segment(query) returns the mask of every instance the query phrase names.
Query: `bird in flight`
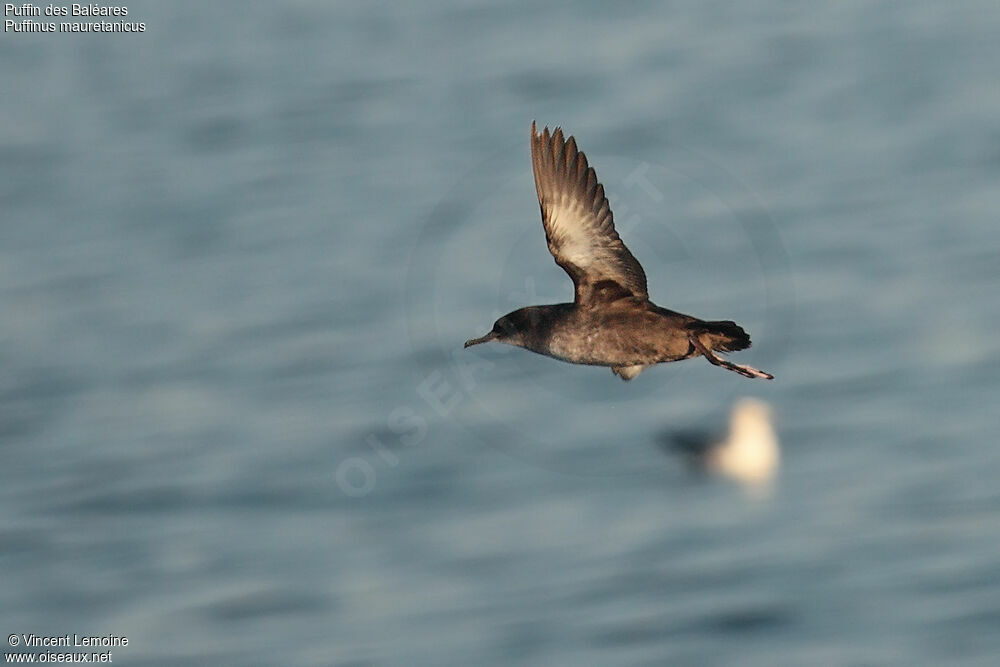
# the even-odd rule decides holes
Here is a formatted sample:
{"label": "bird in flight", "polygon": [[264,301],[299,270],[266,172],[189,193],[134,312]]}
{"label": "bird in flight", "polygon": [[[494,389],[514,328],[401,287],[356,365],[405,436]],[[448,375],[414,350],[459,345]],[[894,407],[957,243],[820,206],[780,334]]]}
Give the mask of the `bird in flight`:
{"label": "bird in flight", "polygon": [[702,356],[712,364],[751,378],[774,379],[769,373],[724,359],[720,354],[750,348],[750,336],[734,321],[707,321],[660,307],[648,299],[646,276],[643,269],[616,232],[609,203],[592,167],[572,136],[566,141],[561,128],[539,134],[533,121],[531,129],[531,146],[533,170],[547,244],[557,264],[565,270],[574,283],[574,303],[528,306],[502,316],[485,336],[468,340],[465,347],[493,341],[509,344],[571,363],[608,366],[623,380],[630,380],[651,365]]}

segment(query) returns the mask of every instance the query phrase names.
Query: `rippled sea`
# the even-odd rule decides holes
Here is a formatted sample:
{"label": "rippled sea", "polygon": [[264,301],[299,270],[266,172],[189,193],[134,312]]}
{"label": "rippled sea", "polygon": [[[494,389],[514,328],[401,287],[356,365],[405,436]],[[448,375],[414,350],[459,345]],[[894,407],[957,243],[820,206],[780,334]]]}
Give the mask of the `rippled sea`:
{"label": "rippled sea", "polygon": [[[129,19],[147,25],[144,34],[2,34],[0,53],[0,632],[126,636],[112,659],[123,665],[995,665],[1000,659],[1000,335],[1000,40],[997,2],[678,3],[302,2],[285,4],[128,2]],[[547,254],[531,177],[528,139],[531,120],[575,134],[608,190],[621,234],[644,266],[655,302],[708,319],[735,319],[751,332],[755,347],[733,357],[776,374],[775,382],[752,381],[697,360],[659,366],[624,384],[606,369],[571,365],[498,345],[462,350],[462,341],[487,332],[496,316],[526,304],[571,300],[572,284]],[[752,498],[727,481],[697,477],[663,443],[679,430],[723,430],[731,405],[745,395],[767,400],[777,415],[784,461],[772,495]]]}

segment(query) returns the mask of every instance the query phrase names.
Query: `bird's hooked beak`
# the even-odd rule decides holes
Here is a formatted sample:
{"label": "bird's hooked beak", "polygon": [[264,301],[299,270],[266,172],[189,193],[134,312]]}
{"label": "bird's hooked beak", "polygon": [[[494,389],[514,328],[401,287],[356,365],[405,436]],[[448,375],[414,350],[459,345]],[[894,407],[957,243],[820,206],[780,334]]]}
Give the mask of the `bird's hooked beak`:
{"label": "bird's hooked beak", "polygon": [[467,348],[471,346],[479,344],[497,340],[498,336],[493,330],[482,337],[470,339],[465,342],[464,347]]}

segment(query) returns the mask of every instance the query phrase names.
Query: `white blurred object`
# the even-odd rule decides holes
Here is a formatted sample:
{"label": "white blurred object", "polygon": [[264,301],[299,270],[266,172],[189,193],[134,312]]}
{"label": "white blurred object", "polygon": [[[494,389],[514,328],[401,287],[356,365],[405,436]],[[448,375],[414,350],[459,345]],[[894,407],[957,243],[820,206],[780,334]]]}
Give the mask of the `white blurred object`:
{"label": "white blurred object", "polygon": [[780,451],[778,439],[772,423],[772,411],[768,404],[758,399],[746,398],[738,401],[731,412],[728,437],[707,451],[704,464],[709,471],[731,478],[748,487],[764,490],[768,488],[776,475],[780,460]]}

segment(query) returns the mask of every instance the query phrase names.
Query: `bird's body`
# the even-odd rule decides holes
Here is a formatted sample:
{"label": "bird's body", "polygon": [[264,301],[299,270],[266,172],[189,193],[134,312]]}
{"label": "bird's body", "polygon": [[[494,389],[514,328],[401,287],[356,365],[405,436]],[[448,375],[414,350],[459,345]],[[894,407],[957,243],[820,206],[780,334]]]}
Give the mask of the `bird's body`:
{"label": "bird's body", "polygon": [[772,411],[769,405],[760,399],[743,398],[734,405],[730,415],[728,433],[722,438],[713,439],[704,433],[680,432],[665,438],[664,444],[685,455],[695,470],[731,478],[750,489],[762,490],[773,481],[779,468],[781,455],[778,436],[773,423]]}
{"label": "bird's body", "polygon": [[693,333],[708,337],[714,347],[742,345],[746,337],[738,327],[727,322],[707,323],[687,315],[660,308],[651,302],[632,299],[619,299],[599,308],[586,308],[570,303],[526,307],[507,320],[527,325],[514,328],[515,333],[506,342],[548,356],[572,363],[612,367],[615,373],[630,380],[646,366],[690,358],[700,354],[690,340]]}
{"label": "bird's body", "polygon": [[569,274],[575,285],[575,302],[526,307],[503,316],[485,336],[467,341],[465,347],[491,341],[503,342],[572,363],[608,366],[625,381],[634,377],[648,365],[702,356],[712,363],[747,376],[772,379],[771,374],[727,361],[714,354],[749,348],[751,338],[733,321],[706,321],[659,307],[648,299],[644,270],[618,236],[603,188],[572,137],[566,142],[560,129],[538,135],[532,123],[532,153],[534,173],[548,246],[557,263]]}
{"label": "bird's body", "polygon": [[774,476],[780,461],[778,438],[772,423],[771,408],[761,400],[748,398],[740,401],[735,405],[731,414],[727,438],[711,449],[706,456],[706,464],[709,469],[747,484],[757,485],[769,483]]}

